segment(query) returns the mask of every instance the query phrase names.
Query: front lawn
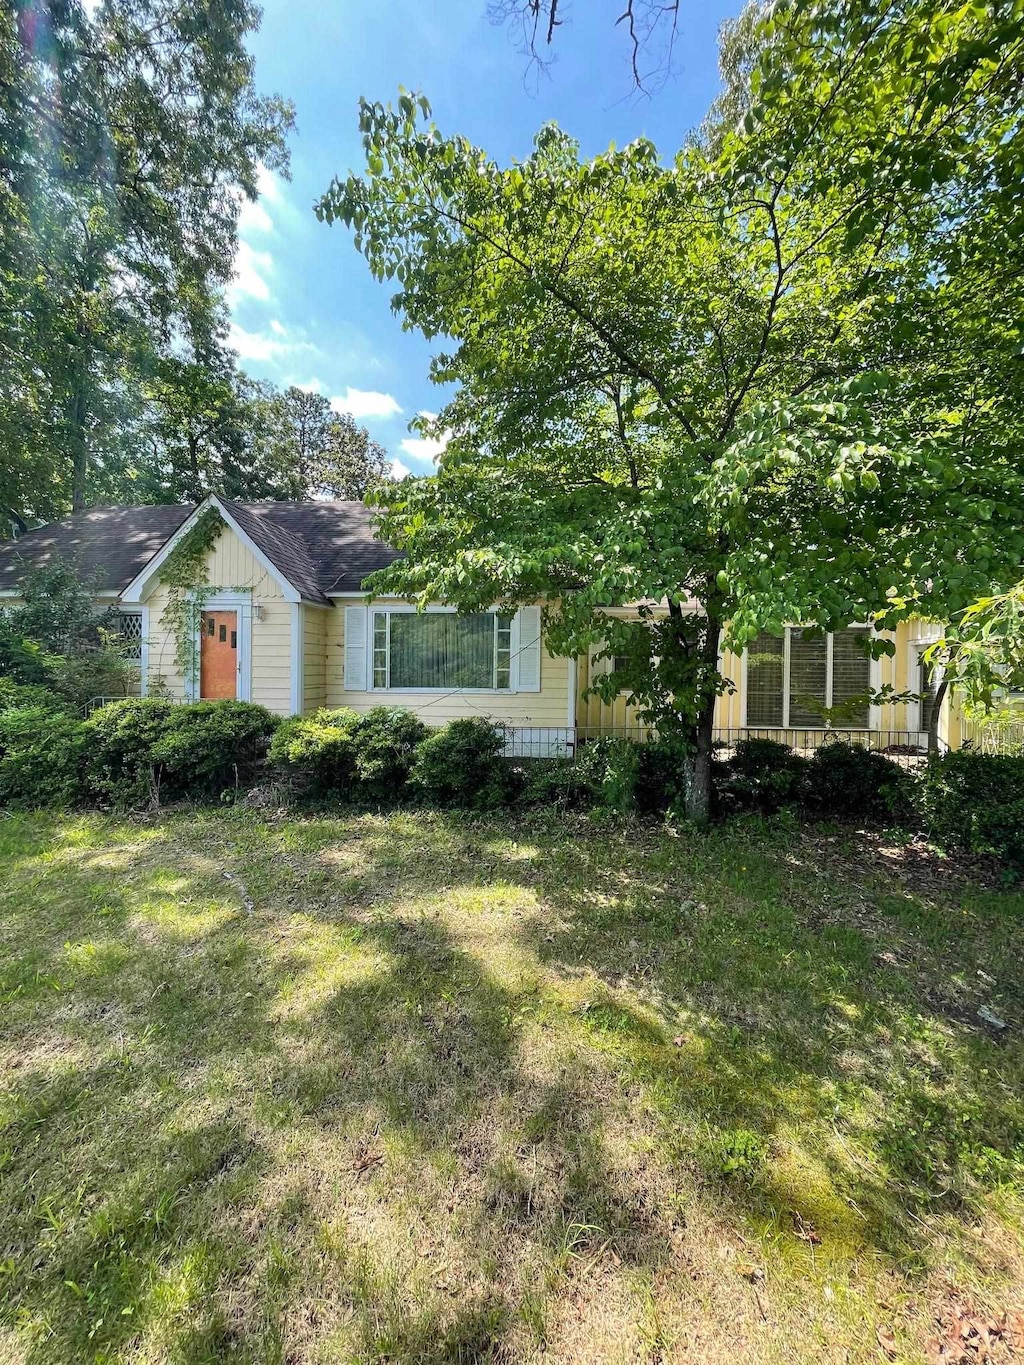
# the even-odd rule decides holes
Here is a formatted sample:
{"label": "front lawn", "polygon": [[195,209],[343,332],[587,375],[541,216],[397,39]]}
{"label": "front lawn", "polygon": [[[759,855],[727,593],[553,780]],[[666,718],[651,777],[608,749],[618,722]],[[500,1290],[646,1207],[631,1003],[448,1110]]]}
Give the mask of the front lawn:
{"label": "front lawn", "polygon": [[[1024,1310],[1024,896],[975,884],[937,858],[866,836],[717,830],[700,841],[639,827],[412,814],[287,819],[232,810],[173,813],[150,820],[36,816],[0,818],[0,1069],[0,1361],[170,1361],[744,1361],[1012,1360]],[[937,1355],[936,1338],[953,1333],[958,1354]]]}

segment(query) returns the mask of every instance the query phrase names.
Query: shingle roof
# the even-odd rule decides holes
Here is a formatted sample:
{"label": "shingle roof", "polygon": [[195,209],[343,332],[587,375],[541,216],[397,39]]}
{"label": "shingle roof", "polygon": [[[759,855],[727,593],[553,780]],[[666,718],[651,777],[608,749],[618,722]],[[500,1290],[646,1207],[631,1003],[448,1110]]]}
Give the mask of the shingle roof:
{"label": "shingle roof", "polygon": [[0,591],[16,591],[27,571],[61,561],[74,564],[82,578],[95,586],[97,593],[118,593],[129,583],[194,510],[194,504],[126,507],[96,507],[31,531],[17,540],[0,542]]}
{"label": "shingle roof", "polygon": [[[373,536],[373,513],[359,501],[238,503],[223,499],[224,506],[239,526],[305,600],[326,602],[328,593],[359,591],[364,577],[401,556]],[[27,570],[60,560],[72,561],[100,592],[122,592],[192,512],[195,506],[162,505],[126,508],[94,508],[26,534],[16,541],[0,544],[0,590],[15,590]]]}

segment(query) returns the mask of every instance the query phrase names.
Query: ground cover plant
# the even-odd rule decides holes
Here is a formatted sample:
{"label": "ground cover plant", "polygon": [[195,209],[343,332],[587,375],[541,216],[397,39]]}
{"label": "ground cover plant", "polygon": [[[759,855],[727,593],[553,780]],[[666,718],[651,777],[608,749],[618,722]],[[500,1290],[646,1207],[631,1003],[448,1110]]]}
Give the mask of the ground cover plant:
{"label": "ground cover plant", "polygon": [[[835,1361],[1007,1359],[1023,1348],[1024,999],[1020,990],[1024,897],[975,880],[916,844],[737,823],[681,839],[636,822],[419,811],[271,817],[236,807],[128,818],[18,813],[0,819],[0,1278],[0,1359],[50,1365],[86,1361]],[[936,1354],[951,1331],[962,1355]]]}

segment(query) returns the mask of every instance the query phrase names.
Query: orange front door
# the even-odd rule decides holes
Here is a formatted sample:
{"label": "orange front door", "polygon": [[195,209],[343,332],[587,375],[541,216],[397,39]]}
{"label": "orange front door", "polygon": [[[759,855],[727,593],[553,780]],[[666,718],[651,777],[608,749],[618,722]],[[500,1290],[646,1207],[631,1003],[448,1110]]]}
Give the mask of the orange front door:
{"label": "orange front door", "polygon": [[203,613],[201,628],[200,673],[200,695],[203,700],[235,699],[237,693],[238,629],[236,611],[208,611]]}

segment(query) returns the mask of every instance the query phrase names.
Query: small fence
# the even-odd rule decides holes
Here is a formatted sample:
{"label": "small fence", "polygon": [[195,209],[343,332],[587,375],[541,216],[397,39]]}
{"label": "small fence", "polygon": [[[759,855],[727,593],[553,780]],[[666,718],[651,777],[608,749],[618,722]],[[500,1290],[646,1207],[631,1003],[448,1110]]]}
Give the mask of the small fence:
{"label": "small fence", "polygon": [[1017,755],[1024,753],[1024,721],[1012,721],[1006,722],[993,721],[989,722],[964,722],[961,741],[981,753]]}
{"label": "small fence", "polygon": [[[749,727],[718,728],[713,733],[715,758],[724,761],[731,757],[738,741],[746,739],[766,739],[790,745],[794,751],[807,756],[826,745],[845,742],[857,744],[883,754],[904,766],[916,766],[927,758],[927,740],[921,732],[906,730],[773,729]],[[656,739],[656,731],[652,727],[634,726],[511,727],[506,730],[505,756],[515,758],[557,758],[574,757],[589,743],[599,739],[616,738],[642,744]]]}

